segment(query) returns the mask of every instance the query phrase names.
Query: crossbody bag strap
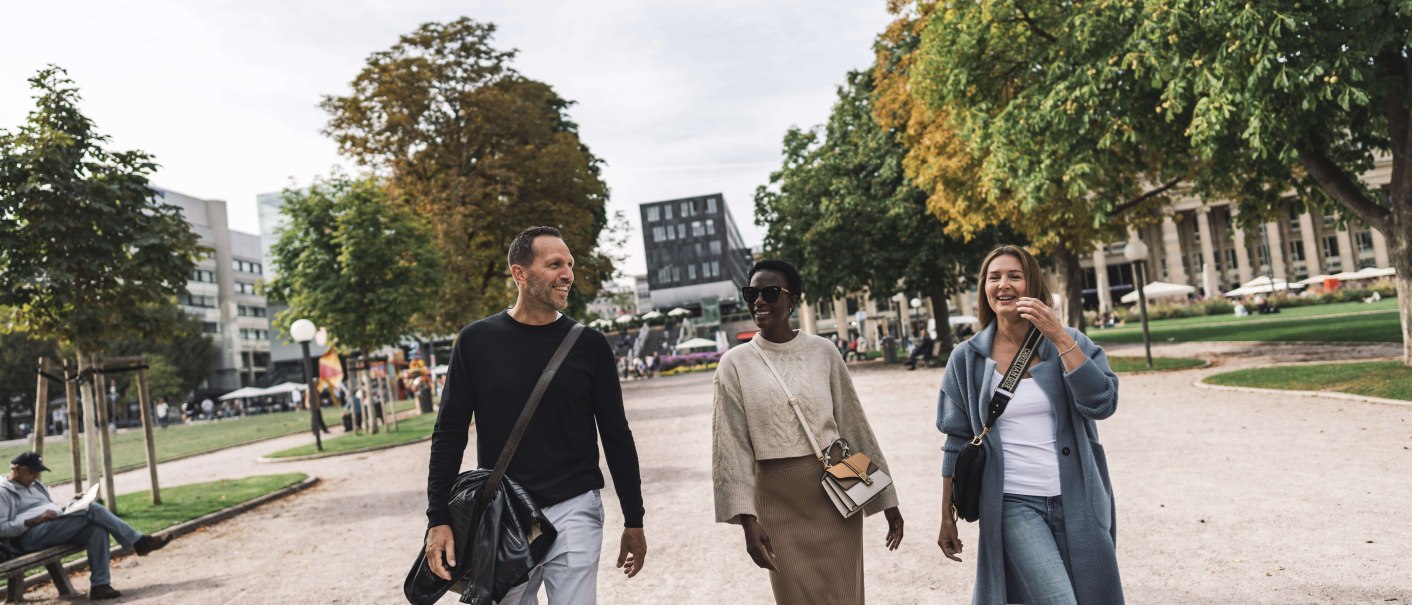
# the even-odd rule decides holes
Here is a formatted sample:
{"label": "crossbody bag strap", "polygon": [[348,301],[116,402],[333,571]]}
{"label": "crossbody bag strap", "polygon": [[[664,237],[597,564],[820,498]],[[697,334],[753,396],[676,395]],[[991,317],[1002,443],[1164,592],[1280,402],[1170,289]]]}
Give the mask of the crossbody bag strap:
{"label": "crossbody bag strap", "polygon": [[996,388],[988,408],[988,417],[981,433],[971,440],[973,445],[979,446],[983,438],[989,431],[997,419],[1005,410],[1014,393],[1023,374],[1042,339],[1042,334],[1032,325],[1027,332],[1025,339],[1003,378],[1001,384]]}
{"label": "crossbody bag strap", "polygon": [[817,458],[823,461],[823,453],[804,416],[796,398],[782,377],[770,361],[756,341],[752,340],[750,344],[765,364],[787,396],[788,402],[792,407]]}
{"label": "crossbody bag strap", "polygon": [[552,356],[540,376],[500,455],[491,475],[480,491],[477,503],[477,508],[484,508],[502,480],[525,432],[547,389],[564,360],[584,329],[583,324],[575,323]]}

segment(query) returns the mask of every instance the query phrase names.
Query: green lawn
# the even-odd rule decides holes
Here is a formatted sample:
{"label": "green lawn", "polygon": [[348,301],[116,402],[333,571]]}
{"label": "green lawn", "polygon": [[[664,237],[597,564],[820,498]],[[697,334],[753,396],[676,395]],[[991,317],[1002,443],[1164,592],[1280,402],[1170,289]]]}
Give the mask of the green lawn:
{"label": "green lawn", "polygon": [[1333,391],[1391,399],[1412,400],[1412,368],[1395,361],[1369,362],[1282,366],[1241,370],[1208,376],[1205,381],[1211,384],[1288,390]]}
{"label": "green lawn", "polygon": [[[307,410],[256,415],[192,424],[169,424],[166,429],[154,428],[155,451],[159,462],[183,456],[237,446],[310,430],[310,417]],[[143,430],[136,428],[111,435],[112,459],[115,473],[140,467],[146,464]],[[72,480],[70,445],[67,436],[61,440],[51,437],[45,443],[46,465],[53,470],[44,475],[45,483],[51,485]],[[322,410],[325,421],[331,428],[341,426],[342,408],[327,407]],[[0,448],[0,459],[8,460],[28,449],[28,445],[17,445]],[[411,400],[403,400],[396,403],[396,410],[410,409],[416,404]]]}
{"label": "green lawn", "polygon": [[[1373,304],[1345,303],[1288,308],[1278,314],[1243,317],[1228,315],[1155,320],[1149,323],[1152,340],[1156,342],[1173,341],[1283,341],[1400,342],[1400,322],[1395,300],[1384,300]],[[1134,322],[1120,328],[1090,329],[1087,334],[1099,343],[1142,343],[1141,323]],[[1358,315],[1346,315],[1350,313],[1365,313]]]}
{"label": "green lawn", "polygon": [[[300,472],[287,474],[267,475],[167,487],[161,490],[163,504],[152,505],[150,491],[117,495],[119,516],[143,534],[149,534],[243,503],[306,480],[308,476]],[[65,562],[74,561],[87,555],[81,552],[64,558]],[[41,573],[43,568],[30,569],[27,575]]]}
{"label": "green lawn", "polygon": [[1153,357],[1153,367],[1148,366],[1145,357],[1120,357],[1108,356],[1107,360],[1111,368],[1116,372],[1158,371],[1186,369],[1201,366],[1206,363],[1203,359],[1191,358]]}
{"label": "green lawn", "polygon": [[425,414],[399,421],[397,432],[384,430],[377,434],[346,434],[333,438],[325,438],[322,443],[323,451],[319,452],[312,443],[284,450],[267,455],[270,458],[283,458],[287,457],[339,453],[366,448],[412,442],[428,436],[433,429],[436,421],[436,414]]}

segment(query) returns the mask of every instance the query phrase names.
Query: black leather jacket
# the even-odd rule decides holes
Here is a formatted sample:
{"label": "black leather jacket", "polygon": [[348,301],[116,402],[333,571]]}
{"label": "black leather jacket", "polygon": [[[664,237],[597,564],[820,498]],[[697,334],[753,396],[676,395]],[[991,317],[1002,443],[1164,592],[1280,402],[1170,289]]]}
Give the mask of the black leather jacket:
{"label": "black leather jacket", "polygon": [[490,469],[476,469],[459,475],[452,487],[449,507],[458,567],[452,570],[453,580],[445,580],[433,574],[427,564],[424,546],[404,583],[404,594],[412,605],[432,605],[449,590],[462,594],[460,602],[477,605],[493,605],[507,594],[510,589],[526,581],[530,571],[542,562],[557,536],[557,531],[524,490],[506,475],[483,512],[476,511],[476,502],[480,489],[491,474]]}

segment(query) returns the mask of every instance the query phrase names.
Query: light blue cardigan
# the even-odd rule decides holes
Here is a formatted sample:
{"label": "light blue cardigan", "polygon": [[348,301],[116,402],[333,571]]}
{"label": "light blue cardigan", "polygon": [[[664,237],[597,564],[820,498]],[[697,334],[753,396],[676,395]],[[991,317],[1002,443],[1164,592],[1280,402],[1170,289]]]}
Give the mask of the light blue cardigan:
{"label": "light blue cardigan", "polygon": [[[1095,422],[1115,413],[1118,397],[1118,379],[1107,363],[1104,351],[1079,331],[1065,328],[1089,359],[1067,375],[1053,343],[1043,339],[1037,353],[1040,360],[1030,367],[1031,376],[1055,405],[1056,437],[1063,510],[1073,580],[1078,602],[1084,605],[1124,603],[1115,552],[1116,531],[1115,508],[1104,449],[1099,443]],[[989,357],[996,330],[994,323],[954,350],[947,365],[938,402],[937,428],[947,436],[943,449],[943,477],[953,476],[959,449],[982,429],[997,364]],[[980,531],[973,604],[1019,603],[1020,594],[1006,578],[1001,529],[1004,462],[1001,444],[1003,435],[993,429],[985,440],[987,462],[982,480]]]}

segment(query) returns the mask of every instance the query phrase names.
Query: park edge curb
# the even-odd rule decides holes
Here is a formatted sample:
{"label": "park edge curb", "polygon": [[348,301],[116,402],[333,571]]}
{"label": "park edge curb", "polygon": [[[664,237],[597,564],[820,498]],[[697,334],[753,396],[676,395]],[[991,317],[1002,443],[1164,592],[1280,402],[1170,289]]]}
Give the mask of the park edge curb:
{"label": "park edge curb", "polygon": [[[1199,365],[1186,367],[1176,368],[1141,370],[1129,370],[1121,372],[1122,375],[1155,374],[1199,370],[1211,368],[1214,365],[1212,359],[1201,357],[1187,357],[1187,359],[1197,359],[1203,362]],[[1177,360],[1182,358],[1173,358]]]}
{"label": "park edge curb", "polygon": [[[190,533],[200,528],[221,522],[270,502],[307,490],[320,482],[319,477],[311,476],[298,483],[247,501],[159,531],[152,535],[174,538]],[[24,591],[51,581],[48,570],[25,578]],[[65,572],[70,574],[88,567],[88,559],[86,556],[63,565]],[[122,555],[134,553],[118,544],[110,550],[111,559],[115,559]]]}
{"label": "park edge curb", "polygon": [[433,435],[429,434],[417,439],[408,441],[374,446],[352,450],[297,456],[274,458],[263,456],[256,458],[257,463],[280,463],[313,460],[364,453],[399,447],[425,442],[431,439]]}
{"label": "park edge curb", "polygon": [[1318,391],[1274,389],[1220,385],[1205,383],[1205,377],[1193,381],[1193,386],[1201,389],[1231,391],[1311,398],[1316,397],[1324,397],[1349,401],[1406,407],[1412,407],[1412,401],[1375,397],[1332,391]]}

